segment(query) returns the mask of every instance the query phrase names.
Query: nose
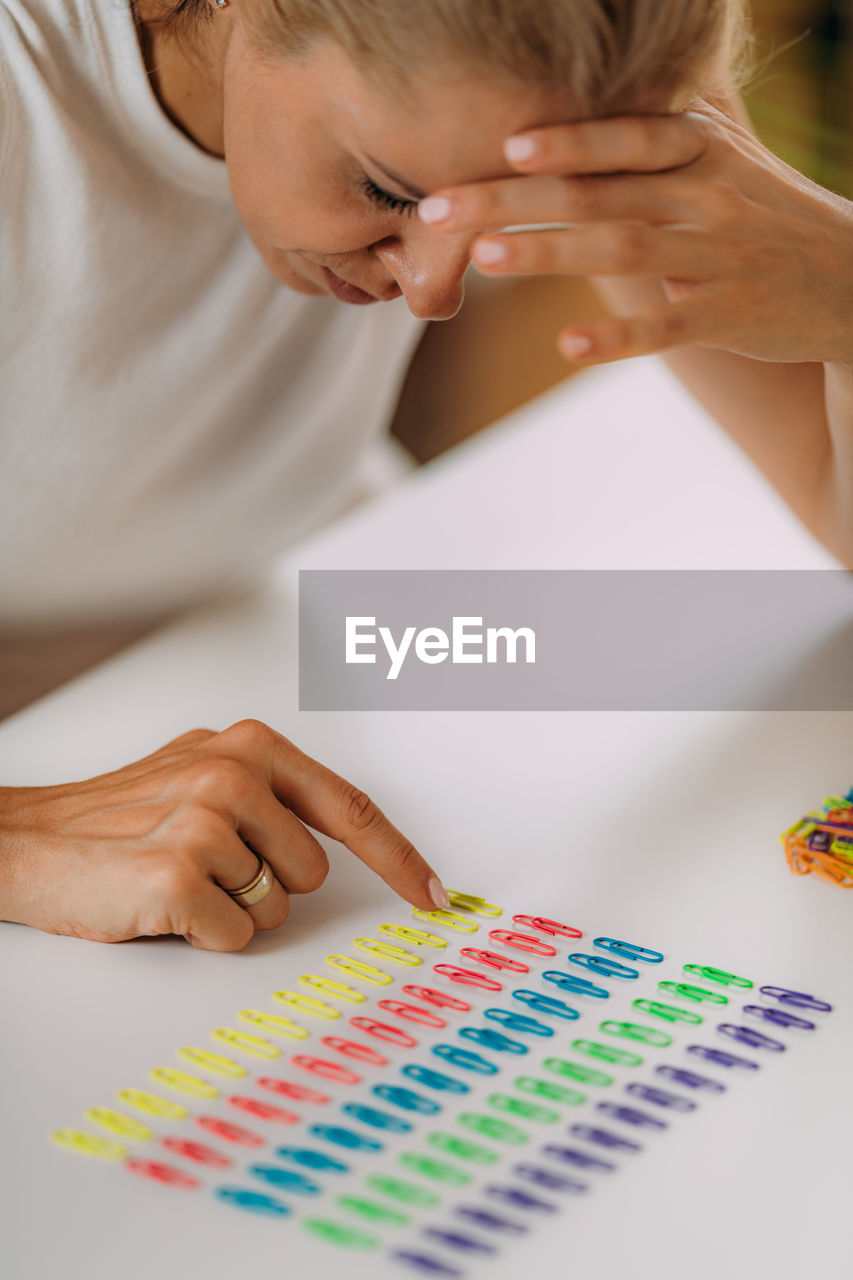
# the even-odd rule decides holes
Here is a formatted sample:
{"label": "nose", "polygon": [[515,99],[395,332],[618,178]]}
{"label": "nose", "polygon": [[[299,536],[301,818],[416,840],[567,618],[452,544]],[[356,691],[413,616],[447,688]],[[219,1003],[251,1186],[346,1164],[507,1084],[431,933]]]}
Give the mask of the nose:
{"label": "nose", "polygon": [[474,237],[444,236],[425,226],[417,226],[405,234],[385,239],[372,246],[375,254],[393,275],[407,302],[410,311],[417,318],[436,320],[450,319],[460,309],[464,296],[464,275],[470,260],[470,252]]}

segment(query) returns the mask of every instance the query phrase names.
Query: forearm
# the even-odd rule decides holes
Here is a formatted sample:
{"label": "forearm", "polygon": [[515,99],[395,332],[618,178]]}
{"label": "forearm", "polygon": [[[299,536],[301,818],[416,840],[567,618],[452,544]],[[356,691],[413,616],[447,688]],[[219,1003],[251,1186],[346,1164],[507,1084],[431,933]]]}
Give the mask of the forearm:
{"label": "forearm", "polygon": [[[804,524],[842,563],[853,567],[853,369],[848,366],[813,363],[773,363],[695,344],[666,351],[662,357],[687,388],[752,460]],[[596,278],[595,284],[615,314],[633,315],[661,304],[664,290],[656,279]]]}

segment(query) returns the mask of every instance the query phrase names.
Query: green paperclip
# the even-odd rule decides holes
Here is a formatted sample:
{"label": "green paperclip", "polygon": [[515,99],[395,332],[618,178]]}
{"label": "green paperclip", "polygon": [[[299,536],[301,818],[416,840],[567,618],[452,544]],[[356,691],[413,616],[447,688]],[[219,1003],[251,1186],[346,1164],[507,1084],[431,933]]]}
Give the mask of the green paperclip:
{"label": "green paperclip", "polygon": [[530,1135],[519,1127],[494,1117],[478,1113],[464,1112],[457,1117],[458,1123],[471,1130],[487,1137],[513,1145],[520,1145],[529,1141]]}
{"label": "green paperclip", "polygon": [[438,1194],[427,1188],[388,1175],[372,1174],[366,1180],[367,1184],[371,1189],[399,1202],[417,1208],[431,1208],[436,1206],[441,1202]]}
{"label": "green paperclip", "polygon": [[659,989],[670,994],[699,1003],[704,1002],[723,1005],[728,1004],[728,997],[720,993],[688,984],[669,981],[661,981],[657,984]]}
{"label": "green paperclip", "polygon": [[472,1175],[465,1171],[445,1162],[412,1152],[404,1152],[399,1157],[399,1162],[402,1166],[422,1175],[447,1184],[460,1186],[469,1183]]}
{"label": "green paperclip", "polygon": [[560,1113],[553,1109],[502,1093],[494,1093],[487,1098],[487,1104],[497,1110],[527,1119],[544,1123],[552,1123],[560,1118]]}
{"label": "green paperclip", "polygon": [[578,1082],[594,1086],[605,1087],[613,1083],[614,1077],[598,1070],[560,1058],[551,1057],[544,1060],[542,1064],[545,1069]]}
{"label": "green paperclip", "polygon": [[596,1042],[584,1039],[579,1039],[572,1042],[572,1048],[591,1057],[616,1065],[631,1066],[638,1066],[642,1064],[643,1060],[641,1056],[634,1053]]}
{"label": "green paperclip", "polygon": [[303,1227],[312,1234],[328,1242],[351,1248],[366,1249],[375,1248],[379,1243],[378,1237],[369,1235],[347,1225],[330,1219],[316,1218],[303,1219]]}
{"label": "green paperclip", "polygon": [[686,1023],[692,1025],[699,1025],[703,1020],[702,1016],[690,1010],[646,999],[635,999],[632,1003],[634,1008],[668,1022]]}
{"label": "green paperclip", "polygon": [[754,985],[752,981],[748,979],[711,966],[691,964],[683,965],[684,972],[700,977],[706,980],[718,983],[724,986],[732,986],[744,989],[752,989]]}
{"label": "green paperclip", "polygon": [[398,1211],[372,1201],[353,1196],[338,1196],[337,1203],[340,1207],[374,1222],[391,1225],[407,1225],[411,1219]]}
{"label": "green paperclip", "polygon": [[502,915],[502,910],[499,906],[486,902],[483,898],[452,890],[447,890],[451,905],[473,913],[489,917],[497,917]]}
{"label": "green paperclip", "polygon": [[[528,1076],[519,1076],[513,1082],[515,1087],[523,1092],[543,1097],[568,1105],[580,1105],[587,1100],[587,1096],[579,1091],[543,1080]],[[593,1072],[594,1075],[601,1076],[606,1083],[610,1083],[612,1077],[606,1077],[601,1073]]]}
{"label": "green paperclip", "polygon": [[604,1020],[599,1025],[599,1030],[604,1033],[658,1047],[666,1047],[672,1044],[673,1040],[672,1036],[658,1029],[633,1023],[614,1020]]}
{"label": "green paperclip", "polygon": [[499,1155],[496,1151],[455,1135],[448,1134],[441,1132],[433,1132],[427,1136],[427,1142],[436,1149],[459,1158],[470,1160],[475,1163],[486,1165],[493,1164],[499,1159]]}

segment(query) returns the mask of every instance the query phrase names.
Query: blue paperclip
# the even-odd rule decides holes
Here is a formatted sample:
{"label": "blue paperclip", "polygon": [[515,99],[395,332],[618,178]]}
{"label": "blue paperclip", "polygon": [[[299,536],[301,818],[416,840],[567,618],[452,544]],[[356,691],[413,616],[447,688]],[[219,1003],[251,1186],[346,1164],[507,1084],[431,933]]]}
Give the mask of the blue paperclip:
{"label": "blue paperclip", "polygon": [[702,1076],[694,1072],[667,1064],[659,1064],[655,1069],[655,1073],[669,1080],[695,1090],[718,1093],[725,1091],[726,1086],[717,1080]]}
{"label": "blue paperclip", "polygon": [[589,1189],[587,1184],[541,1167],[527,1164],[515,1165],[511,1171],[513,1175],[531,1182],[546,1189],[581,1194]]}
{"label": "blue paperclip", "polygon": [[656,964],[662,962],[664,958],[663,953],[628,942],[607,937],[601,937],[593,939],[593,945],[621,956],[633,961],[642,961],[647,963]]}
{"label": "blue paperclip", "polygon": [[544,1154],[559,1160],[576,1168],[588,1169],[605,1172],[613,1171],[618,1167],[612,1163],[578,1149],[549,1144],[542,1149]]}
{"label": "blue paperclip", "polygon": [[543,979],[563,989],[573,993],[598,998],[609,998],[610,994],[609,990],[597,986],[589,980],[558,970],[549,970],[542,973]]}
{"label": "blue paperclip", "polygon": [[766,996],[777,999],[783,1003],[820,1012],[827,1012],[832,1011],[832,1005],[818,999],[812,995],[784,988],[771,986],[761,986],[760,993]]}
{"label": "blue paperclip", "polygon": [[292,1211],[289,1206],[268,1195],[243,1188],[226,1186],[217,1188],[214,1193],[217,1198],[248,1211],[267,1216],[279,1217],[289,1215]]}
{"label": "blue paperclip", "polygon": [[345,1173],[349,1171],[349,1166],[335,1158],[313,1149],[281,1146],[276,1149],[274,1154],[278,1157],[292,1161],[298,1165],[320,1171],[331,1171]]}
{"label": "blue paperclip", "polygon": [[568,956],[569,962],[588,969],[602,976],[609,977],[617,977],[627,979],[635,979],[639,977],[639,971],[616,961],[609,960],[584,953],[573,953]]}
{"label": "blue paperclip", "polygon": [[512,996],[540,1013],[569,1020],[577,1020],[580,1016],[579,1011],[560,1000],[534,991],[523,989],[519,989],[512,992]]}
{"label": "blue paperclip", "polygon": [[614,1119],[638,1128],[664,1129],[669,1126],[665,1122],[636,1109],[611,1102],[603,1101],[596,1104],[596,1109]]}
{"label": "blue paperclip", "polygon": [[534,1019],[513,1011],[500,1008],[485,1009],[483,1016],[500,1023],[512,1031],[524,1034],[530,1034],[545,1037],[551,1037],[555,1033],[553,1028]]}
{"label": "blue paperclip", "polygon": [[496,1250],[495,1246],[474,1238],[451,1230],[438,1227],[425,1227],[422,1235],[447,1247],[454,1248],[466,1253],[493,1254]]}
{"label": "blue paperclip", "polygon": [[730,1053],[707,1046],[697,1045],[687,1046],[687,1053],[726,1068],[733,1068],[740,1067],[745,1069],[754,1070],[759,1068],[759,1064]]}
{"label": "blue paperclip", "polygon": [[638,1151],[642,1149],[639,1144],[605,1130],[587,1124],[577,1124],[570,1127],[569,1132],[574,1136],[588,1142],[608,1148],[631,1151]]}
{"label": "blue paperclip", "polygon": [[431,1052],[458,1067],[480,1074],[487,1075],[496,1074],[499,1069],[497,1065],[485,1059],[480,1055],[455,1045],[442,1044],[433,1046]]}
{"label": "blue paperclip", "polygon": [[515,1235],[526,1233],[529,1229],[527,1224],[517,1222],[486,1210],[475,1206],[457,1206],[453,1212],[457,1216],[487,1230],[497,1231]]}
{"label": "blue paperclip", "polygon": [[320,1124],[311,1126],[309,1131],[312,1135],[346,1148],[361,1151],[379,1151],[383,1150],[383,1144],[375,1140],[361,1135],[354,1131],[338,1126]]}
{"label": "blue paperclip", "polygon": [[724,1023],[717,1026],[718,1031],[729,1038],[753,1048],[766,1050],[772,1052],[782,1052],[787,1050],[785,1044],[751,1027],[737,1025],[729,1023]]}
{"label": "blue paperclip", "polygon": [[419,1064],[407,1064],[400,1069],[402,1074],[420,1083],[426,1087],[455,1094],[463,1094],[469,1092],[470,1086],[464,1082],[448,1076]]}
{"label": "blue paperclip", "polygon": [[784,1009],[777,1009],[754,1005],[748,1005],[743,1008],[744,1013],[761,1018],[765,1021],[784,1028],[794,1028],[802,1030],[816,1030],[816,1023],[793,1014]]}
{"label": "blue paperclip", "polygon": [[688,1112],[696,1109],[696,1103],[679,1095],[638,1082],[632,1082],[625,1086],[626,1092],[648,1103],[680,1112]]}
{"label": "blue paperclip", "polygon": [[518,1188],[496,1184],[491,1184],[485,1188],[485,1194],[502,1202],[510,1204],[515,1207],[527,1210],[549,1213],[555,1212],[558,1206],[533,1196]]}
{"label": "blue paperclip", "polygon": [[456,1268],[435,1257],[410,1250],[396,1250],[391,1254],[391,1258],[422,1272],[432,1275],[446,1277],[450,1280],[456,1280],[464,1275]]}
{"label": "blue paperclip", "polygon": [[322,1189],[319,1184],[294,1171],[271,1165],[251,1165],[248,1171],[252,1175],[271,1184],[297,1194],[312,1195],[320,1193]]}
{"label": "blue paperclip", "polygon": [[441,1111],[440,1105],[433,1100],[401,1086],[382,1083],[372,1086],[371,1091],[375,1096],[406,1111],[424,1114],[435,1114]]}
{"label": "blue paperclip", "polygon": [[494,1051],[516,1054],[527,1054],[528,1046],[489,1028],[467,1027],[459,1028],[457,1034]]}
{"label": "blue paperclip", "polygon": [[346,1103],[342,1107],[343,1112],[358,1121],[374,1128],[398,1133],[407,1132],[412,1129],[411,1123],[395,1115],[358,1103]]}

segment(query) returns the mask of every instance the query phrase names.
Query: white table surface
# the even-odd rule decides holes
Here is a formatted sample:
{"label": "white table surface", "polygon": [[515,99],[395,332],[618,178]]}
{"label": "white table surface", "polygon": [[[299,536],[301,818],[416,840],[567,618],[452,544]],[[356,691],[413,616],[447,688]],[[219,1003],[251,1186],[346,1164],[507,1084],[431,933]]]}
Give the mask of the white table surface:
{"label": "white table surface", "polygon": [[[248,715],[263,719],[372,793],[450,883],[518,911],[553,914],[586,929],[659,947],[678,967],[688,958],[814,992],[837,1006],[818,1031],[677,1126],[598,1191],[471,1273],[508,1280],[520,1265],[600,1277],[754,1277],[847,1279],[853,1266],[849,1213],[853,1124],[847,1070],[852,1053],[853,895],[787,872],[777,833],[823,796],[853,783],[851,714],[739,713],[299,713],[296,694],[296,570],[300,568],[820,568],[833,564],[716,428],[653,360],[588,373],[415,475],[287,556],[269,589],[198,611],[0,725],[0,778],[9,785],[71,780],[119,766],[196,724],[219,728]],[[85,1125],[86,1107],[110,1103],[119,1086],[146,1086],[147,1071],[184,1043],[206,1044],[210,1027],[232,1021],[235,1009],[260,1002],[382,919],[407,923],[410,911],[345,850],[335,849],[329,880],[319,893],[296,900],[288,926],[232,956],[195,951],[180,939],[140,940],[111,947],[0,924],[2,1000],[0,1267],[7,1280],[44,1280],[53,1276],[229,1280],[240,1273],[413,1276],[388,1262],[319,1244],[297,1229],[127,1176],[122,1169],[59,1151],[47,1141],[53,1127]]]}

